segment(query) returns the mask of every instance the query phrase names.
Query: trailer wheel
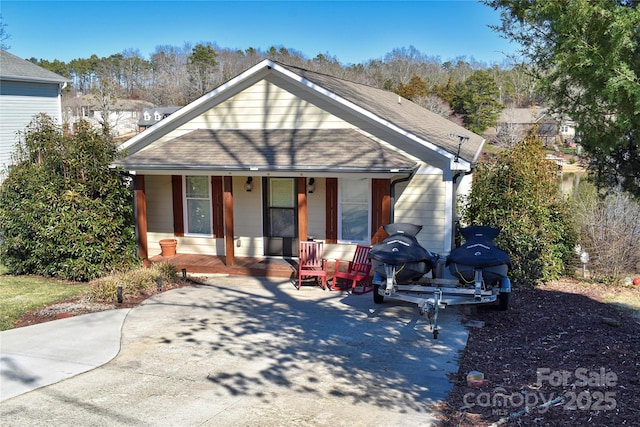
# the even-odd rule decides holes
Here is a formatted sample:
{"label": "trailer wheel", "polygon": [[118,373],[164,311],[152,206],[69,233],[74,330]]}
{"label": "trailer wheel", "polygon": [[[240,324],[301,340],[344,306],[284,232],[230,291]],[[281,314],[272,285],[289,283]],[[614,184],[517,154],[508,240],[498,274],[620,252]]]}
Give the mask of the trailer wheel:
{"label": "trailer wheel", "polygon": [[498,295],[498,309],[501,311],[507,311],[508,309],[509,302],[510,292],[500,292]]}
{"label": "trailer wheel", "polygon": [[379,291],[380,285],[376,284],[374,284],[373,289],[373,299],[375,304],[382,304],[384,301],[384,296],[379,294]]}

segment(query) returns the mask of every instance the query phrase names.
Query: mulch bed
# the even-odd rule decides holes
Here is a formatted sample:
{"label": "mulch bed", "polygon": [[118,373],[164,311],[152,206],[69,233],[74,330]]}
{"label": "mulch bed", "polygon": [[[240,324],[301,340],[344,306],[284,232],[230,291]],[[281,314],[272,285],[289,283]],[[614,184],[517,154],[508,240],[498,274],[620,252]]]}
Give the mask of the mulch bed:
{"label": "mulch bed", "polygon": [[[442,415],[442,426],[488,426],[492,425],[515,426],[640,426],[640,320],[614,305],[601,302],[601,295],[612,290],[601,284],[582,284],[569,280],[563,280],[532,289],[513,289],[508,312],[503,312],[481,306],[468,319],[483,322],[483,327],[470,329],[468,344],[460,356],[459,372],[451,378],[454,385],[445,403],[438,408]],[[467,374],[472,371],[483,372],[485,380],[468,385]]]}

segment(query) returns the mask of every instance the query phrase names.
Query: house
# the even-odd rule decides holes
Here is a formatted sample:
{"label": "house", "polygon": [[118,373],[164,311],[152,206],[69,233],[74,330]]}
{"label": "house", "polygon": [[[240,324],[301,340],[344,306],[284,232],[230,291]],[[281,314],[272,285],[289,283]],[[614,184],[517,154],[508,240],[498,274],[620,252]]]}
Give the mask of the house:
{"label": "house", "polygon": [[159,107],[147,108],[143,109],[138,122],[138,129],[140,132],[156,124],[156,123],[172,114],[181,108],[177,106],[170,106],[166,107]]}
{"label": "house", "polygon": [[0,183],[11,163],[11,156],[18,141],[17,132],[23,131],[36,115],[45,113],[56,120],[58,124],[62,124],[61,97],[61,91],[68,84],[68,79],[18,57],[4,50],[0,50]]}
{"label": "house", "polygon": [[529,108],[508,108],[504,109],[500,116],[494,129],[490,129],[485,133],[488,139],[495,142],[510,145],[522,140],[528,132],[535,128],[538,135],[546,145],[552,145],[556,143],[564,143],[571,144],[575,136],[575,122],[558,117],[550,114],[546,108],[533,106]]}
{"label": "house", "polygon": [[[116,137],[126,136],[128,138],[139,131],[138,124],[140,117],[140,111],[144,108],[152,106],[152,104],[146,101],[125,99],[119,98],[113,100],[109,99],[107,103],[100,101],[94,94],[90,94],[63,98],[63,119],[65,124],[71,129],[77,129],[77,123],[81,120],[85,120],[91,124],[94,128],[98,129],[102,128],[102,124],[106,119],[109,125],[112,135]],[[108,114],[104,112],[108,110]]]}
{"label": "house", "polygon": [[230,266],[236,257],[296,257],[300,240],[315,239],[326,241],[326,258],[344,258],[358,243],[373,244],[385,237],[380,226],[392,222],[406,222],[423,225],[418,241],[427,249],[446,255],[454,245],[457,196],[469,190],[470,175],[484,143],[483,138],[393,93],[269,60],[264,60],[124,143],[128,155],[115,164],[134,176],[137,232],[140,256],[145,259],[158,253],[160,239],[177,239],[179,253],[222,256]]}

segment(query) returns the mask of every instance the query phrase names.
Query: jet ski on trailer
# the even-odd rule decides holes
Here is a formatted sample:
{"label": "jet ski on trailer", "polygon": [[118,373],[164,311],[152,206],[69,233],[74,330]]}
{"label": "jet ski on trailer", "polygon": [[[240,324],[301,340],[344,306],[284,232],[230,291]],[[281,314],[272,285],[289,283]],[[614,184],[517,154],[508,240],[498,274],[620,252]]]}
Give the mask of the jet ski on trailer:
{"label": "jet ski on trailer", "polygon": [[[416,236],[422,230],[422,226],[406,223],[397,223],[383,226],[389,236],[380,243],[372,247],[369,254],[374,272],[373,284],[374,288],[373,296],[375,304],[382,304],[388,298],[416,303],[431,324],[434,338],[437,339],[439,330],[437,319],[439,309],[451,305],[490,303],[498,301],[501,309],[506,310],[511,289],[507,274],[511,267],[511,262],[507,254],[495,246],[493,239],[499,234],[499,229],[482,226],[474,226],[461,229],[462,236],[466,239],[463,245],[453,250],[446,260],[422,247],[418,242]],[[442,262],[448,267],[454,279],[442,278],[443,272],[439,267]]]}

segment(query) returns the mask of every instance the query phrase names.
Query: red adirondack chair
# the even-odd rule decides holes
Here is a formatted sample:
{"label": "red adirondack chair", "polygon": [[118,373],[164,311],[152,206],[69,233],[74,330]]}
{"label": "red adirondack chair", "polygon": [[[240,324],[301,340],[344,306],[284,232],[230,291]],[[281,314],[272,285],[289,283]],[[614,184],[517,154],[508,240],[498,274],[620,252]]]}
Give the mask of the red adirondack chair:
{"label": "red adirondack chair", "polygon": [[[333,278],[330,289],[333,290],[344,290],[351,289],[352,294],[363,294],[374,290],[370,280],[371,262],[368,256],[371,247],[363,245],[357,245],[352,261],[342,260],[336,260]],[[361,284],[361,289],[357,289],[358,284]],[[346,263],[346,271],[344,267]]]}
{"label": "red adirondack chair", "polygon": [[326,289],[326,285],[328,270],[327,260],[324,257],[322,241],[302,241],[299,246],[298,288],[300,290],[303,278],[314,277],[317,281],[320,277],[323,290]]}

